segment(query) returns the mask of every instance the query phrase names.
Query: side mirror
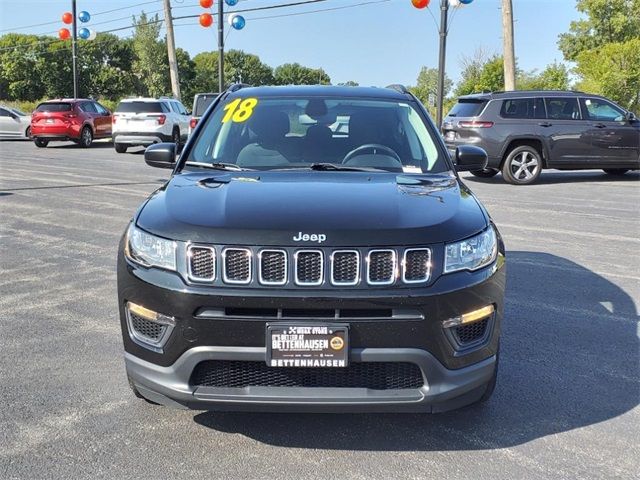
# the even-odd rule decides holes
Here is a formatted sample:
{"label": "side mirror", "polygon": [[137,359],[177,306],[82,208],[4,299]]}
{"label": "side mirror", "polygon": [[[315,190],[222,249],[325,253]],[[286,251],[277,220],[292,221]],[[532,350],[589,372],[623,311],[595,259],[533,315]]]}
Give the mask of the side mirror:
{"label": "side mirror", "polygon": [[150,166],[158,168],[173,169],[176,164],[176,147],[175,143],[160,143],[151,145],[147,148],[144,154],[145,162]]}
{"label": "side mirror", "polygon": [[636,120],[638,120],[637,119],[636,115],[632,112],[629,111],[625,113],[625,120],[630,123]]}
{"label": "side mirror", "polygon": [[456,170],[459,171],[469,171],[482,170],[487,167],[488,159],[486,151],[480,147],[469,145],[462,145],[456,148],[455,158]]}

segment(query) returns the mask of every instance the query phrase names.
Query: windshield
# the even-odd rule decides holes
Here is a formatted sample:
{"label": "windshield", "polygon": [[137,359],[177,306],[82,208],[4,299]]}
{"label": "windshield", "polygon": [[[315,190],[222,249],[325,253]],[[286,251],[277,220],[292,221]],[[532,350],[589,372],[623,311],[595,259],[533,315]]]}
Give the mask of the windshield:
{"label": "windshield", "polygon": [[441,173],[449,170],[449,166],[437,148],[434,136],[412,102],[343,98],[302,98],[288,97],[248,98],[230,97],[217,107],[200,132],[186,162],[217,164],[231,164],[248,169],[267,170],[317,167],[317,163],[336,165],[349,170],[368,169],[372,171],[383,171],[413,173]]}

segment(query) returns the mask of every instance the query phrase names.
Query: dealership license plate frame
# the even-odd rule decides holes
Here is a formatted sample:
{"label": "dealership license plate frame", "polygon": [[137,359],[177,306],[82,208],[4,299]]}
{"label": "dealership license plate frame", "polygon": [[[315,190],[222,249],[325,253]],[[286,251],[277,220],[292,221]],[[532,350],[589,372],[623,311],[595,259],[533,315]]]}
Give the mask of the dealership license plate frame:
{"label": "dealership license plate frame", "polygon": [[[267,323],[265,334],[266,354],[265,361],[267,366],[277,368],[346,368],[349,364],[349,324],[332,324],[296,322],[278,322],[276,323]],[[309,339],[328,340],[328,348],[316,351],[309,350],[299,351],[293,351],[273,348],[273,334],[284,333],[304,335],[301,340]],[[318,360],[318,365],[310,364],[308,362]],[[304,330],[299,334],[301,328],[309,329],[311,333]],[[335,337],[340,338],[342,342],[333,340]],[[321,329],[326,329],[326,333],[319,333]],[[327,365],[328,360],[332,360],[331,364]],[[283,360],[282,365],[277,362]],[[339,349],[334,348],[341,345]],[[333,361],[338,362],[336,366]],[[334,343],[332,348],[332,339]],[[295,329],[292,333],[291,329]]]}

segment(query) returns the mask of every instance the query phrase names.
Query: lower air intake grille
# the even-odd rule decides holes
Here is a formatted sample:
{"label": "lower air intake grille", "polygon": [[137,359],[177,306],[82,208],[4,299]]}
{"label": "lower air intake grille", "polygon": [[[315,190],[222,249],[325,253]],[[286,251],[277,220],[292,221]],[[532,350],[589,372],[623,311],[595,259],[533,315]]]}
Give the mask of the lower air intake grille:
{"label": "lower air intake grille", "polygon": [[150,321],[131,312],[129,312],[130,318],[130,324],[135,334],[139,337],[152,343],[158,343],[162,338],[166,330],[167,326],[154,322]]}
{"label": "lower air intake grille", "polygon": [[241,388],[254,386],[273,387],[296,387],[365,388],[378,390],[416,389],[422,387],[424,383],[420,369],[416,364],[403,362],[374,362],[354,363],[345,368],[271,368],[263,362],[211,360],[199,363],[192,374],[190,383],[194,386]]}
{"label": "lower air intake grille", "polygon": [[323,257],[321,251],[315,251],[306,250],[296,252],[296,283],[299,285],[320,285],[323,280]]}
{"label": "lower air intake grille", "polygon": [[464,346],[471,344],[484,338],[488,326],[489,318],[485,318],[484,320],[479,321],[466,325],[455,327],[454,330],[455,337],[459,344]]}
{"label": "lower air intake grille", "polygon": [[223,253],[224,265],[224,281],[228,283],[249,283],[251,280],[251,252],[246,249],[226,248]]}

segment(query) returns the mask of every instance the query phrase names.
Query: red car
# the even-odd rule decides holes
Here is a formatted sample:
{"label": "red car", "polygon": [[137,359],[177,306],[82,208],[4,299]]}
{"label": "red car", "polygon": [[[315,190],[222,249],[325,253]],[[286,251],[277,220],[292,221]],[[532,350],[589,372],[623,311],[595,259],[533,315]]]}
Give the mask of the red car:
{"label": "red car", "polygon": [[112,115],[108,110],[96,101],[88,99],[60,99],[40,103],[32,114],[31,125],[31,134],[37,147],[43,148],[47,146],[50,141],[73,141],[86,148],[90,146],[94,139],[107,138],[111,137],[112,131]]}

